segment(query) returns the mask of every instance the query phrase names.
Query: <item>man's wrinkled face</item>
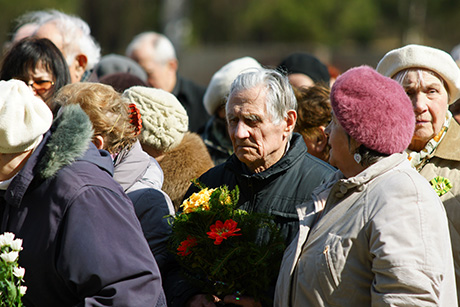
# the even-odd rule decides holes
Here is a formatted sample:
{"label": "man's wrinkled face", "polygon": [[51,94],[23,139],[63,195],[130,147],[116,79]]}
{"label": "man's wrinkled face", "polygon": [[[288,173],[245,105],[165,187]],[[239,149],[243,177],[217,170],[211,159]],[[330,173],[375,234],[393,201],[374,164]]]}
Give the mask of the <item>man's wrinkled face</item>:
{"label": "man's wrinkled face", "polygon": [[228,131],[233,144],[234,151],[239,160],[244,163],[254,172],[259,172],[264,170],[274,164],[283,156],[286,146],[287,138],[289,134],[286,130],[287,125],[286,120],[282,120],[278,125],[275,125],[266,109],[266,91],[261,87],[257,87],[250,89],[241,91],[233,94],[229,99],[227,107],[227,111]]}
{"label": "man's wrinkled face", "polygon": [[436,76],[427,71],[422,71],[420,74],[415,71],[409,71],[402,84],[406,91],[412,102],[416,119],[416,124],[414,134],[409,149],[419,151],[424,148],[428,141],[430,140],[440,132],[443,126],[448,108],[448,94],[443,82]]}

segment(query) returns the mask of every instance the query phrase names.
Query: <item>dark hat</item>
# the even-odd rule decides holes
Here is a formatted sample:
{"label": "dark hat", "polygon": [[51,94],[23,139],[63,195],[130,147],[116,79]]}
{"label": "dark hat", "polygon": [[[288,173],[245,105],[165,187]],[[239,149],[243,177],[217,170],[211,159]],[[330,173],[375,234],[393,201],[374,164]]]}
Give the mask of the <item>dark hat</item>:
{"label": "dark hat", "polygon": [[136,76],[142,80],[142,81],[147,82],[147,74],[141,66],[136,62],[132,59],[125,56],[120,55],[116,54],[109,54],[104,56],[103,56],[95,68],[96,74],[99,79],[106,75],[122,72],[131,74]]}
{"label": "dark hat", "polygon": [[135,75],[130,73],[120,72],[118,73],[112,73],[104,76],[99,79],[100,83],[112,86],[117,92],[122,93],[127,89],[133,86],[143,86],[148,87],[149,85],[145,82]]}
{"label": "dark hat", "polygon": [[330,77],[327,66],[322,63],[319,59],[312,55],[307,53],[293,53],[287,57],[279,64],[278,69],[280,69],[288,74],[299,73],[304,74],[310,77],[315,83],[321,81],[329,83]]}

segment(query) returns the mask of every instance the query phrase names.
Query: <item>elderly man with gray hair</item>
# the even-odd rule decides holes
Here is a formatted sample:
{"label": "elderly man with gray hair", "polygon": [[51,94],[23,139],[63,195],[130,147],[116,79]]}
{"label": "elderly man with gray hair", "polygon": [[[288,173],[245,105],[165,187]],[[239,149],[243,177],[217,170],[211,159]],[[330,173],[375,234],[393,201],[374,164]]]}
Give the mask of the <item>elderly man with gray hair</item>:
{"label": "elderly man with gray hair", "polygon": [[97,81],[96,74],[92,74],[94,67],[100,60],[100,47],[91,34],[90,28],[88,24],[80,18],[76,16],[66,14],[56,10],[44,11],[48,15],[41,18],[33,35],[40,38],[46,38],[52,41],[62,53],[66,59],[68,65],[72,83],[83,81]]}
{"label": "elderly man with gray hair", "polygon": [[377,71],[398,81],[405,89],[412,101],[416,120],[416,126],[412,140],[407,150],[411,164],[420,174],[428,180],[443,202],[448,218],[455,267],[457,286],[457,295],[460,295],[460,146],[460,126],[453,118],[447,107],[460,98],[460,69],[449,54],[438,49],[419,45],[409,45],[390,51],[382,58],[377,67]]}
{"label": "elderly man with gray hair", "polygon": [[[226,106],[226,116],[228,124],[228,130],[235,153],[225,162],[213,168],[201,176],[198,181],[211,188],[226,185],[232,190],[236,185],[240,188],[239,208],[251,212],[265,213],[274,216],[275,223],[280,227],[281,233],[287,245],[291,242],[298,232],[299,224],[296,206],[310,199],[313,189],[330,177],[335,169],[325,162],[307,153],[307,148],[301,136],[293,131],[297,119],[295,95],[287,77],[276,70],[261,68],[255,68],[238,75],[232,84]],[[191,187],[187,193],[186,197],[197,191],[197,187]],[[227,297],[225,302],[241,304],[241,302]],[[261,233],[261,238],[266,234]]]}

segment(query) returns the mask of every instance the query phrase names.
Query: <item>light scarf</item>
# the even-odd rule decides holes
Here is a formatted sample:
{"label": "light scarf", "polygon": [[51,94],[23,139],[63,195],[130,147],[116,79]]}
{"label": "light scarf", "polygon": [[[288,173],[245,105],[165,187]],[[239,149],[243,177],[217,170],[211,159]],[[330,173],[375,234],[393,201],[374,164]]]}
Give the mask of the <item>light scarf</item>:
{"label": "light scarf", "polygon": [[430,155],[432,154],[444,137],[447,131],[450,124],[452,118],[452,114],[447,110],[446,118],[440,132],[434,137],[430,140],[428,142],[422,150],[418,152],[416,151],[412,151],[408,149],[406,151],[408,154],[408,158],[411,163],[411,166],[418,171],[425,165],[431,156]]}

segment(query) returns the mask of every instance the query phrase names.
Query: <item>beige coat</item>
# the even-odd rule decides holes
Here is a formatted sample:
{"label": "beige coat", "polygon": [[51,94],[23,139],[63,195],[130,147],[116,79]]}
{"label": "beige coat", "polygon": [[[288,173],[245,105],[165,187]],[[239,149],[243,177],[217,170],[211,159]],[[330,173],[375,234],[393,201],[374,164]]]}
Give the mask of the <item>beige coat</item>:
{"label": "beige coat", "polygon": [[460,296],[460,126],[453,118],[445,136],[435,151],[427,164],[425,164],[419,173],[429,181],[437,176],[441,176],[450,180],[453,186],[451,190],[441,196],[448,218],[454,258],[457,286],[457,292]]}
{"label": "beige coat", "polygon": [[[436,194],[423,177],[410,167],[406,154],[395,154],[376,163],[355,177],[344,179],[340,172],[328,183],[317,188],[313,194],[314,201],[298,207],[301,228],[297,237],[285,252],[276,288],[275,306],[439,306],[457,306],[454,271],[448,226],[444,208]],[[315,223],[323,207],[321,218]]]}

